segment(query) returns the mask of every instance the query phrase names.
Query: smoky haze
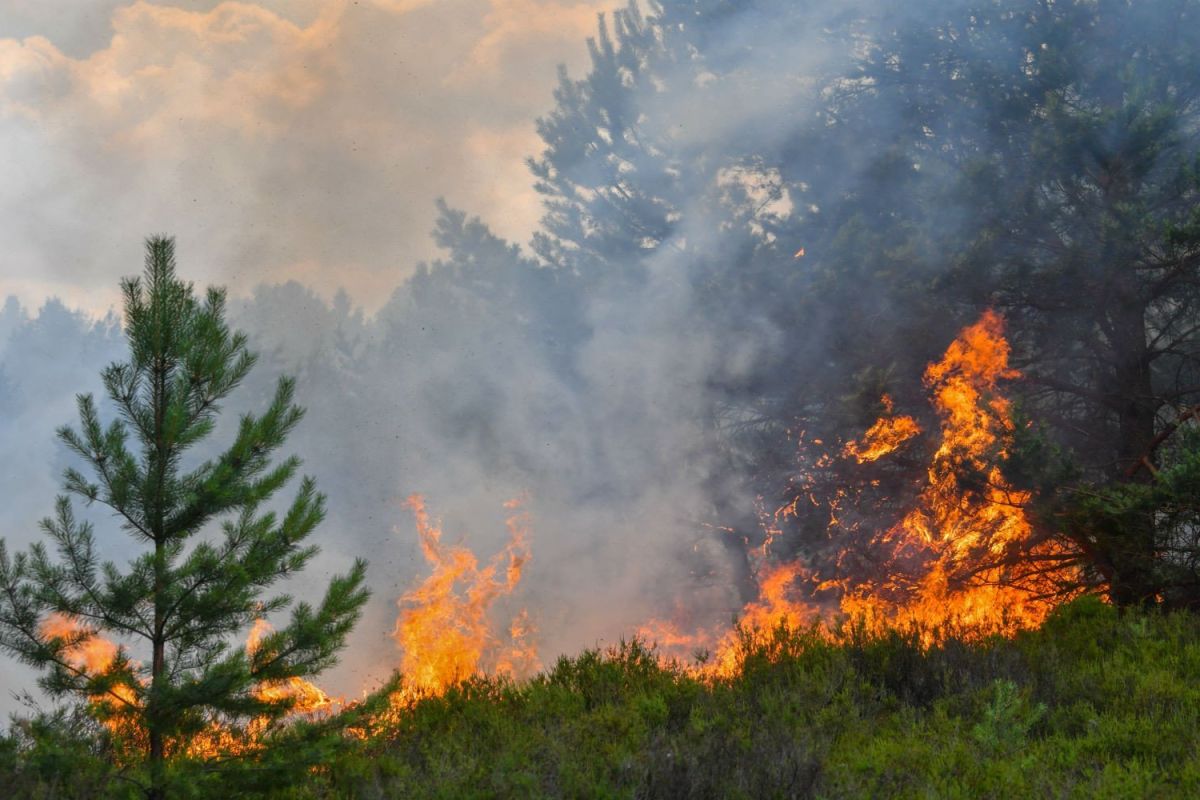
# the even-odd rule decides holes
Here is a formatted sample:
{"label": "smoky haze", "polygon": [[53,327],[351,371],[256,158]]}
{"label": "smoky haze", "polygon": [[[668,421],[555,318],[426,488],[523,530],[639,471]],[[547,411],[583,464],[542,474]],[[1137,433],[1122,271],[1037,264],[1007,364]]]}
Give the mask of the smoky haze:
{"label": "smoky haze", "polygon": [[[696,208],[678,208],[678,225],[663,241],[638,245],[636,277],[619,270],[581,280],[570,268],[535,261],[496,238],[500,233],[527,239],[540,212],[525,156],[542,152],[532,122],[547,110],[558,61],[580,75],[585,34],[596,35],[594,8],[583,3],[451,3],[303,11],[273,6],[118,4],[88,32],[76,27],[59,50],[37,5],[13,12],[28,38],[0,41],[9,64],[4,137],[23,148],[30,162],[20,182],[5,189],[4,205],[20,222],[5,226],[9,301],[3,367],[14,410],[4,416],[6,447],[26,456],[13,464],[4,531],[14,548],[36,539],[36,521],[52,508],[58,473],[68,461],[51,432],[74,418],[73,393],[98,390],[99,367],[123,354],[116,318],[96,321],[121,276],[138,270],[140,238],[159,229],[177,234],[181,270],[190,280],[229,284],[236,298],[232,316],[264,357],[227,415],[261,406],[278,373],[295,373],[308,415],[289,444],[329,496],[330,517],[320,530],[322,554],[296,592],[366,555],[375,596],[339,666],[321,683],[351,696],[386,676],[399,660],[392,632],[398,596],[426,571],[403,498],[421,491],[447,531],[485,559],[504,546],[504,501],[520,496],[531,514],[533,559],[513,604],[530,607],[544,659],[627,635],[640,623],[685,601],[703,620],[728,619],[741,604],[712,528],[715,489],[752,512],[752,499],[723,486],[710,418],[712,376],[738,376],[777,342],[769,324],[745,308],[736,329],[701,308],[693,292],[692,255],[720,249],[713,222],[739,181],[711,166],[673,190],[698,191]],[[744,58],[745,42],[794,34],[772,30],[765,10],[723,28],[731,52],[712,55],[739,61],[760,91],[749,97],[733,86],[714,86],[734,114],[693,103],[694,67],[680,65],[667,77],[684,88],[658,98],[649,84],[630,91],[630,102],[655,106],[647,134],[681,149],[680,157],[715,156],[809,90],[801,69],[818,56],[810,52],[781,73],[777,56]],[[166,70],[143,101],[103,102],[97,83],[139,80],[150,63]],[[429,239],[435,192],[462,202],[487,223],[442,208],[437,240]],[[443,259],[408,273],[440,245]],[[39,306],[38,291],[68,298]],[[128,543],[113,541],[109,555],[120,557]],[[105,543],[122,535],[107,525]],[[22,675],[9,689],[33,683]]]}
{"label": "smoky haze", "polygon": [[191,256],[191,276],[245,293],[261,282],[300,279],[329,298],[342,286],[373,312],[418,260],[434,254],[428,236],[439,194],[474,206],[507,235],[525,239],[537,223],[538,207],[520,160],[537,146],[533,119],[549,105],[556,63],[585,64],[583,40],[603,4],[581,0],[303,0],[139,2],[18,2],[0,7],[0,138],[8,155],[0,202],[6,223],[0,233],[0,282],[32,308],[51,295],[100,315],[119,300],[116,281],[140,261],[140,241],[155,231],[171,231]]}
{"label": "smoky haze", "polygon": [[[820,85],[852,55],[824,35],[846,9],[789,10],[791,3],[752,3],[656,42],[636,7],[624,8],[597,39],[593,4],[494,1],[445,3],[117,5],[70,30],[59,48],[38,5],[11,12],[27,38],[0,40],[7,65],[5,137],[25,155],[22,178],[4,189],[6,280],[25,306],[9,301],[3,367],[15,412],[5,415],[5,444],[36,469],[14,467],[4,533],[15,546],[33,540],[36,520],[52,507],[57,473],[66,461],[50,432],[73,418],[73,392],[96,390],[98,369],[122,352],[115,318],[96,321],[122,275],[137,271],[141,236],[158,230],[177,234],[181,270],[190,280],[229,284],[237,298],[231,315],[263,357],[230,413],[262,406],[278,373],[296,374],[307,417],[289,444],[329,498],[330,516],[318,535],[322,554],[295,589],[300,596],[360,555],[368,557],[374,597],[342,660],[321,684],[352,696],[382,680],[399,661],[392,635],[398,597],[426,572],[403,499],[422,492],[448,535],[487,559],[505,544],[504,501],[520,497],[531,515],[532,560],[510,608],[529,607],[543,660],[625,636],[651,617],[673,615],[698,626],[728,621],[744,601],[745,565],[728,553],[757,527],[756,500],[722,434],[755,410],[731,410],[731,400],[756,388],[767,365],[778,364],[786,385],[792,344],[773,319],[776,286],[750,272],[743,293],[713,297],[713,279],[766,252],[790,271],[796,243],[779,232],[821,212],[806,200],[795,143],[812,123]],[[588,219],[572,232],[562,203],[585,202]],[[566,60],[571,72],[549,112],[555,63]],[[477,218],[431,202],[438,193],[470,209]],[[862,164],[853,163],[829,182],[853,183]],[[820,358],[820,337],[804,343],[806,357]],[[584,34],[591,34],[591,67],[581,62]],[[628,120],[611,119],[611,92]],[[38,292],[66,297],[39,307]],[[135,103],[127,82],[146,81]]]}
{"label": "smoky haze", "polygon": [[[520,497],[530,514],[532,558],[507,610],[529,607],[543,661],[628,634],[649,618],[667,616],[697,627],[727,622],[748,598],[745,542],[758,542],[764,488],[794,469],[790,421],[819,397],[840,397],[872,353],[849,359],[838,329],[921,332],[891,367],[914,378],[896,399],[908,408],[923,402],[921,370],[973,312],[886,293],[873,278],[904,268],[923,281],[944,267],[937,247],[965,225],[954,172],[938,160],[939,137],[988,138],[985,108],[935,107],[919,118],[899,104],[857,105],[858,68],[898,26],[934,31],[933,14],[970,4],[799,3],[789,0],[730,3],[673,2],[616,9],[597,30],[595,12],[610,4],[543,0],[376,0],[360,3],[112,3],[60,29],[41,4],[19,4],[0,15],[21,38],[0,39],[0,136],[21,167],[1,188],[0,289],[14,297],[0,314],[0,429],[9,458],[2,532],[15,548],[35,539],[37,519],[50,511],[65,453],[53,443],[53,427],[73,420],[73,392],[97,390],[99,368],[122,354],[118,319],[106,316],[120,276],[138,271],[142,236],[176,233],[180,271],[192,281],[230,285],[233,318],[263,357],[227,413],[262,408],[279,373],[294,374],[307,416],[289,443],[329,498],[329,517],[315,537],[323,552],[293,588],[299,596],[364,555],[374,596],[339,665],[320,684],[350,697],[382,680],[400,660],[392,636],[398,597],[426,573],[404,498],[421,492],[447,533],[486,560],[506,543],[504,501]],[[845,241],[847,228],[868,237],[880,219],[929,231],[926,244],[864,262]],[[1025,58],[1024,52],[983,45],[970,55],[978,65]],[[927,132],[928,150],[902,151],[894,140]],[[112,526],[102,529],[114,558],[127,546]],[[863,277],[821,293],[834,270]],[[13,672],[10,690],[32,684]],[[936,203],[909,203],[913,190]]]}

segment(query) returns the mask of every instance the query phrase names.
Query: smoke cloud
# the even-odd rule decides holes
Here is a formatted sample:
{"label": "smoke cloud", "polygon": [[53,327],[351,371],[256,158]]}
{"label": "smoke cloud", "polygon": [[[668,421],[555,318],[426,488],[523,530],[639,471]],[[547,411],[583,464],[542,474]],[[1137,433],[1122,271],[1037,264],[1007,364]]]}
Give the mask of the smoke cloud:
{"label": "smoke cloud", "polygon": [[[145,234],[174,233],[182,272],[199,284],[226,283],[236,298],[231,314],[264,357],[226,416],[262,406],[278,373],[295,374],[307,417],[289,445],[329,497],[330,517],[316,538],[323,551],[296,592],[366,556],[375,596],[342,662],[321,685],[353,696],[386,676],[399,661],[391,635],[397,599],[425,570],[403,498],[420,491],[447,532],[486,559],[505,544],[504,502],[520,496],[531,515],[532,559],[511,604],[529,607],[544,660],[625,635],[650,617],[675,614],[700,627],[726,621],[745,601],[744,537],[758,535],[759,500],[744,468],[748,447],[788,468],[792,444],[759,396],[802,408],[819,375],[854,371],[830,358],[833,321],[857,334],[871,326],[920,328],[927,343],[896,368],[916,377],[960,322],[942,308],[922,316],[872,287],[894,263],[857,263],[839,235],[849,226],[872,230],[871,217],[826,225],[827,200],[849,198],[894,220],[914,184],[933,197],[950,177],[937,174],[936,159],[891,158],[892,134],[921,124],[881,101],[848,138],[825,135],[856,109],[831,104],[829,88],[854,85],[853,60],[872,57],[871,38],[932,9],[914,3],[888,17],[869,3],[656,3],[654,26],[628,5],[598,35],[595,14],[612,0],[397,0],[96,3],[87,14],[55,14],[52,3],[17,3],[0,12],[0,107],[0,138],[17,169],[0,188],[0,292],[13,297],[0,315],[0,399],[10,501],[0,516],[13,547],[34,540],[36,520],[50,510],[65,455],[52,441],[52,428],[72,420],[73,392],[97,390],[99,368],[122,353],[118,320],[109,315],[119,277],[137,271]],[[819,295],[824,255],[860,276],[852,296]],[[939,264],[935,244],[895,255],[918,278]],[[949,202],[937,221],[922,220],[936,241],[962,224]],[[971,130],[980,109],[938,109],[954,131]],[[767,431],[750,445],[741,430]]]}
{"label": "smoke cloud", "polygon": [[[627,635],[646,619],[683,608],[699,625],[728,620],[740,605],[737,570],[713,526],[715,497],[726,514],[753,520],[755,498],[729,474],[713,428],[714,381],[735,383],[785,346],[763,309],[715,309],[698,276],[757,247],[775,246],[771,226],[803,209],[771,168],[745,160],[745,153],[778,150],[811,101],[814,69],[833,58],[809,32],[782,26],[769,6],[731,15],[702,61],[670,63],[670,48],[627,96],[643,137],[638,151],[580,164],[579,183],[605,184],[596,167],[650,173],[663,149],[670,154],[661,180],[669,228],[658,240],[637,242],[626,273],[581,277],[531,261],[505,241],[528,241],[543,210],[523,158],[543,152],[532,121],[548,111],[557,63],[583,74],[584,36],[596,35],[595,4],[530,0],[374,3],[118,3],[61,28],[44,5],[5,11],[22,38],[0,39],[0,136],[19,154],[20,174],[0,191],[5,216],[3,289],[14,297],[5,313],[4,374],[25,382],[4,430],[6,447],[44,468],[11,476],[26,504],[5,509],[5,533],[15,547],[34,539],[34,521],[50,508],[65,455],[52,442],[53,427],[72,420],[72,393],[96,390],[99,366],[122,354],[116,318],[93,321],[113,300],[118,277],[136,271],[142,236],[164,230],[175,234],[182,271],[198,283],[226,283],[239,298],[233,316],[265,357],[227,416],[262,403],[279,372],[298,374],[300,400],[310,412],[290,445],[329,496],[330,517],[318,536],[323,552],[296,592],[367,555],[375,596],[340,665],[321,683],[350,696],[384,678],[399,661],[391,635],[397,599],[425,570],[402,498],[421,491],[447,531],[487,558],[505,543],[503,502],[521,496],[531,514],[533,558],[513,603],[530,607],[544,659]],[[437,194],[468,206],[484,222],[446,209],[431,241]],[[26,351],[31,336],[45,349],[79,354],[51,366]],[[604,38],[592,50],[594,66],[612,55]],[[620,208],[602,223],[622,226]],[[741,232],[730,244],[730,218]]]}
{"label": "smoke cloud", "polygon": [[299,279],[329,297],[342,286],[372,312],[418,260],[434,254],[427,235],[434,218],[433,200],[441,194],[485,213],[498,230],[519,240],[530,234],[540,213],[521,161],[537,144],[532,120],[548,106],[556,63],[582,65],[584,34],[594,27],[597,2],[524,0],[204,2],[169,3],[75,2],[5,3],[0,15],[0,122],[8,164],[0,204],[7,223],[0,235],[0,288],[35,308],[49,295],[99,314],[117,302],[117,280],[140,261],[140,239],[153,232],[171,232],[190,256],[190,273],[197,282],[221,283],[245,293],[259,283]]}

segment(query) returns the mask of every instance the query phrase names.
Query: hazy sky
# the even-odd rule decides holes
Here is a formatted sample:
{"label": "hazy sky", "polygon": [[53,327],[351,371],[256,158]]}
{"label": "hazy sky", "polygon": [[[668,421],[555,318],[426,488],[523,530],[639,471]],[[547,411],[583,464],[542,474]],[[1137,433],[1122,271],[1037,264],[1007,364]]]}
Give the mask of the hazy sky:
{"label": "hazy sky", "polygon": [[115,0],[4,0],[0,5],[0,149],[5,155],[0,191],[0,296],[15,295],[34,308],[50,295],[96,312],[116,303],[118,277],[139,271],[143,237],[155,232],[176,235],[182,269],[198,283],[222,282],[241,294],[259,283],[296,278],[328,295],[342,285],[369,311],[379,306],[417,260],[433,255],[429,238],[436,196],[485,218],[501,234],[523,242],[540,213],[523,160],[539,150],[533,120],[552,106],[557,64],[564,63],[578,76],[586,61],[585,38],[595,30],[597,10],[611,8],[615,0],[303,0],[119,2]]}

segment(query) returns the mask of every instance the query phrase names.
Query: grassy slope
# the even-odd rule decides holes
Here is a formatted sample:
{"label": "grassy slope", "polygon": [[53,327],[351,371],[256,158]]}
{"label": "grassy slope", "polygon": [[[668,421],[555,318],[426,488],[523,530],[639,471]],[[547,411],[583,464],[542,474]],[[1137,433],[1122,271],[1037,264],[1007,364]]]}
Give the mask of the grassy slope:
{"label": "grassy slope", "polygon": [[[1094,601],[1081,601],[1061,609],[1039,631],[969,644],[954,638],[926,652],[916,645],[916,636],[896,633],[882,638],[847,635],[835,645],[808,634],[778,634],[770,645],[750,648],[742,677],[710,686],[660,665],[638,644],[564,660],[527,685],[477,680],[444,697],[423,702],[372,738],[347,748],[315,771],[291,769],[301,779],[288,787],[271,778],[275,797],[750,797],[1200,797],[1200,616],[1118,613]],[[205,796],[221,791],[216,783],[190,782]],[[20,771],[20,759],[1,769]]]}
{"label": "grassy slope", "polygon": [[780,635],[770,646],[753,648],[741,678],[709,687],[659,665],[638,645],[562,660],[545,675],[522,687],[479,680],[442,699],[425,702],[386,734],[336,763],[322,786],[295,793],[301,797],[349,796],[782,797],[799,796],[1076,797],[1200,796],[1200,617],[1119,614],[1093,600],[1062,608],[1042,629],[1017,637],[966,644],[957,639],[924,653],[910,634],[873,638],[850,635],[834,646],[809,635]]}

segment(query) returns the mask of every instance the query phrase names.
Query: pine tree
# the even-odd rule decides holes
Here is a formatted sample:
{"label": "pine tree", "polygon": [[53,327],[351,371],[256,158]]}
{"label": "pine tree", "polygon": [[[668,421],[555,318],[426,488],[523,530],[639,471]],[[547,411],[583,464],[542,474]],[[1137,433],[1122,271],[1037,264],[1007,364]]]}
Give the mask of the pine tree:
{"label": "pine tree", "polygon": [[[89,697],[113,730],[127,732],[145,768],[147,797],[166,797],[167,762],[216,719],[235,724],[256,718],[279,719],[288,712],[290,700],[254,690],[262,685],[315,674],[333,664],[366,600],[365,562],[358,560],[348,574],[334,578],[316,608],[282,594],[265,595],[272,585],[301,571],[318,550],[305,541],[324,517],[325,499],[306,476],[282,516],[265,506],[296,475],[301,462],[295,457],[272,459],[304,414],[293,401],[295,381],[283,377],[264,413],[242,416],[231,445],[213,458],[189,465],[184,455],[212,435],[222,404],[256,363],[243,334],[231,331],[225,321],[226,297],[222,289],[210,288],[202,300],[176,274],[173,239],[154,238],[147,241],[145,276],[122,281],[129,360],[112,364],[102,372],[104,387],[120,417],[104,427],[94,397],[78,396],[80,427],[58,429],[59,439],[90,468],[91,478],[76,468],[67,468],[55,515],[41,524],[57,555],[41,542],[12,557],[0,539],[0,647],[45,672],[40,684],[53,696]],[[109,508],[123,530],[144,549],[122,572],[115,563],[100,560],[93,525],[75,515],[71,497]],[[290,608],[290,622],[249,649],[235,644],[235,637],[260,617]],[[99,635],[121,644],[105,665],[88,667],[76,655]],[[68,620],[67,632],[46,626],[50,619]]]}

